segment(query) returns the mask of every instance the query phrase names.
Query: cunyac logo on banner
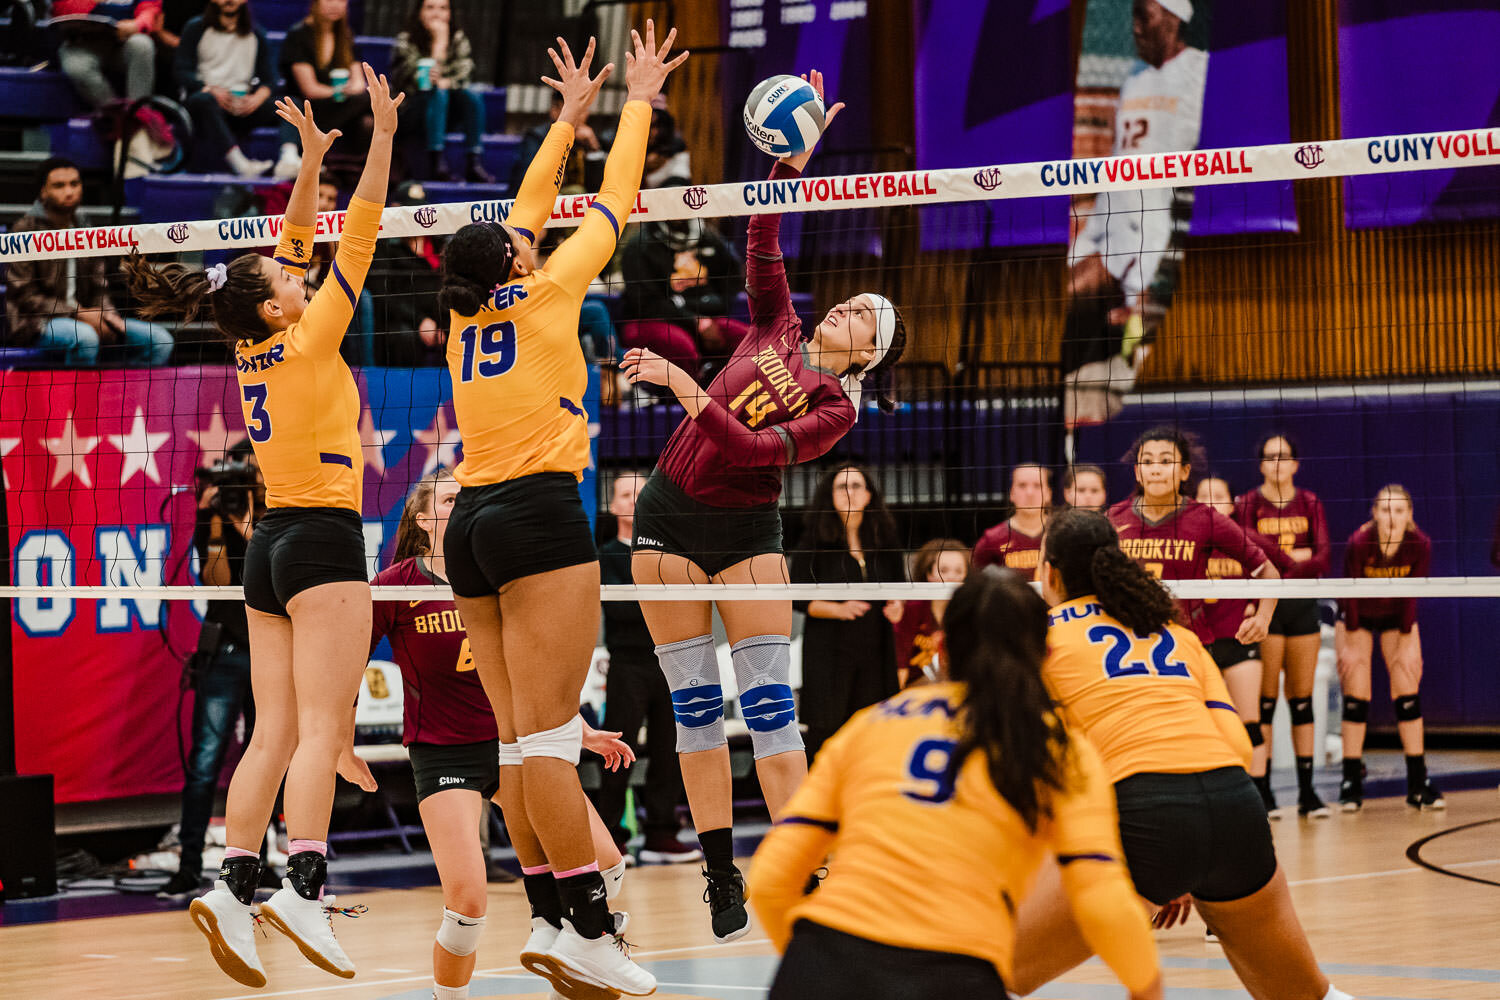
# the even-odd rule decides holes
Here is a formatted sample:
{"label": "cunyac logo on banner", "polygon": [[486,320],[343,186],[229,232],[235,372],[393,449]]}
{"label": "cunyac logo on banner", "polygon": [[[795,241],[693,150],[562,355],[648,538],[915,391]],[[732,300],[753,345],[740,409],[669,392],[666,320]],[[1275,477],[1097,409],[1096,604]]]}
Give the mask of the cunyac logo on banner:
{"label": "cunyac logo on banner", "polygon": [[177,223],[167,228],[166,235],[168,239],[177,244],[181,244],[185,242],[189,239],[189,226],[185,223]]}
{"label": "cunyac logo on banner", "polygon": [[1306,169],[1311,170],[1321,165],[1325,162],[1323,147],[1319,144],[1309,144],[1300,147],[1295,154],[1295,159],[1297,163]]}
{"label": "cunyac logo on banner", "polygon": [[700,186],[687,187],[682,196],[682,200],[687,207],[695,211],[703,208],[708,202],[709,198],[707,188]]}
{"label": "cunyac logo on banner", "polygon": [[430,228],[435,225],[438,219],[438,208],[431,206],[425,206],[417,209],[414,213],[414,220],[425,229]]}
{"label": "cunyac logo on banner", "polygon": [[1001,186],[1003,180],[1001,168],[997,167],[988,167],[975,172],[973,179],[975,184],[986,191],[992,191]]}

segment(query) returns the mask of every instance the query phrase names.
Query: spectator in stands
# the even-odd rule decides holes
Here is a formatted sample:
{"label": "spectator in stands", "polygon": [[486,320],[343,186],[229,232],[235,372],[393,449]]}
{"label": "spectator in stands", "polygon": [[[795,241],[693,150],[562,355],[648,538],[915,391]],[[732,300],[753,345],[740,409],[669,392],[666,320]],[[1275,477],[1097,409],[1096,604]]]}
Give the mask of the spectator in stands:
{"label": "spectator in stands", "polygon": [[[371,125],[367,87],[355,59],[353,36],[347,20],[348,0],[311,0],[308,17],[288,31],[280,53],[280,68],[289,96],[298,102],[311,101],[320,129],[344,131],[344,151],[359,157],[368,148]],[[301,164],[294,130],[283,125],[281,153],[272,175],[278,179],[295,179]]]}
{"label": "spectator in stands", "polygon": [[[904,688],[939,676],[937,655],[941,634],[941,623],[949,601],[942,599],[887,603],[887,615],[894,622],[900,684]],[[952,538],[937,538],[920,547],[913,558],[911,577],[914,581],[959,585],[969,573],[971,551],[963,542]]]}
{"label": "spectator in stands", "polygon": [[1071,465],[1063,475],[1062,483],[1065,507],[1070,508],[1074,507],[1101,512],[1108,506],[1105,473],[1098,465]]}
{"label": "spectator in stands", "polygon": [[156,46],[156,93],[175,93],[178,88],[175,61],[181,41],[181,36],[188,22],[200,16],[211,15],[211,11],[205,11],[205,0],[162,0],[161,13],[152,36]]}
{"label": "spectator in stands", "polygon": [[691,177],[691,161],[686,142],[677,132],[675,118],[668,110],[665,95],[658,94],[652,103],[653,110],[644,169],[643,188],[656,188],[687,183]]}
{"label": "spectator in stands", "polygon": [[[58,353],[66,365],[91,366],[98,362],[102,344],[121,344],[126,362],[139,365],[163,365],[169,361],[174,343],[172,335],[161,325],[119,315],[110,297],[107,283],[113,265],[103,257],[69,257],[8,263],[6,305],[10,345],[34,346]],[[81,173],[75,163],[55,156],[42,162],[37,173],[38,201],[12,226],[12,232],[79,228],[77,211],[82,195]]]}
{"label": "spectator in stands", "polygon": [[[508,182],[511,193],[518,191],[526,170],[541,147],[552,124],[558,120],[563,103],[562,95],[553,90],[547,121],[534,126],[524,133],[516,152]],[[564,186],[575,183],[596,191],[600,184],[588,184],[586,162],[595,155],[602,160],[603,148],[599,137],[587,123],[575,126],[573,150],[564,168]],[[602,165],[600,178],[602,182]]]}
{"label": "spectator in stands", "polygon": [[[815,600],[793,604],[807,615],[802,642],[802,682],[799,718],[808,727],[805,742],[809,759],[857,710],[883,700],[899,691],[895,638],[883,601],[847,600]],[[905,582],[904,554],[899,547],[894,520],[887,509],[877,481],[862,466],[848,464],[833,468],[821,478],[805,517],[805,525],[798,551],[792,553],[790,572],[793,583],[842,584]]]}
{"label": "spectator in stands", "polygon": [[189,21],[182,31],[175,64],[176,80],[195,125],[194,170],[213,171],[226,162],[235,173],[244,177],[258,176],[273,166],[270,161],[249,159],[239,146],[253,128],[280,124],[270,97],[275,74],[268,37],[253,21],[248,0],[209,0],[203,14]]}
{"label": "spectator in stands", "polygon": [[488,184],[495,181],[482,164],[482,138],[485,128],[485,109],[481,96],[470,87],[474,64],[470,42],[463,30],[453,22],[450,0],[415,0],[404,30],[396,36],[390,78],[393,86],[409,95],[407,115],[424,121],[425,129],[412,129],[409,134],[425,136],[428,177],[447,181],[452,175],[445,154],[446,137],[450,121],[456,119],[462,126],[467,156],[465,178],[468,182]]}
{"label": "spectator in stands", "polygon": [[[197,650],[189,664],[194,697],[190,750],[187,757],[179,838],[181,849],[179,870],[157,894],[168,897],[195,894],[200,890],[203,848],[219,778],[240,716],[245,716],[244,740],[247,746],[255,723],[247,617],[243,600],[208,602]],[[201,583],[212,586],[241,586],[246,547],[256,523],[265,512],[264,485],[248,438],[230,448],[224,461],[213,468],[197,470],[197,520],[192,543],[199,560]],[[280,886],[265,863],[265,841],[262,845],[262,885]]]}
{"label": "spectator in stands", "polygon": [[[374,363],[397,367],[444,367],[448,328],[446,316],[441,316],[436,296],[441,283],[441,245],[426,235],[387,238],[379,242],[366,283],[366,293],[371,295],[374,309]],[[409,181],[399,186],[388,202],[392,207],[426,205],[430,199],[421,181]]]}
{"label": "spectator in stands", "polygon": [[[162,11],[162,0],[142,0],[106,2],[99,0],[54,0],[51,16],[60,24],[59,64],[82,101],[95,110],[121,98],[132,102],[152,95],[155,81],[156,44],[152,37],[159,27]],[[165,118],[153,108],[142,108],[136,116],[155,142],[170,148],[174,140]],[[123,94],[115,85],[123,82]]]}
{"label": "spectator in stands", "polygon": [[624,284],[621,338],[626,348],[645,347],[706,382],[751,329],[747,323],[726,316],[743,284],[739,263],[726,240],[698,218],[642,223],[621,248],[620,258]]}
{"label": "spectator in stands", "polygon": [[[603,607],[605,644],[610,656],[606,683],[604,724],[609,731],[619,731],[638,759],[644,755],[649,761],[639,800],[645,812],[644,843],[638,860],[647,863],[686,863],[700,860],[703,852],[680,842],[677,808],[685,794],[676,747],[676,726],[671,692],[656,659],[655,647],[637,602],[605,601]],[[615,518],[617,535],[599,547],[601,584],[632,585],[631,548],[636,498],[646,479],[639,473],[626,471],[613,480],[608,510]],[[597,811],[623,855],[629,835],[623,822],[632,766],[602,772]],[[646,733],[644,752],[638,737],[644,723]]]}

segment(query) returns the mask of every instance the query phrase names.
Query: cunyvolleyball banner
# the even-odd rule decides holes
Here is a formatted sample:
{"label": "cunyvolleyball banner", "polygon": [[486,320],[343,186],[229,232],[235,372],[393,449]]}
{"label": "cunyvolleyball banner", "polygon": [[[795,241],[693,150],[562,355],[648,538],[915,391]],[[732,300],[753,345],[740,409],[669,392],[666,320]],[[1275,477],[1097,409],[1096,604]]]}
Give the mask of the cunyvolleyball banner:
{"label": "cunyvolleyball banner", "polygon": [[[1342,0],[1340,5],[1339,66],[1342,125],[1346,135],[1398,133],[1410,130],[1500,125],[1500,6],[1492,0]],[[1346,182],[1345,212],[1348,226],[1359,228],[1500,217],[1500,165],[1480,170],[1449,169],[1398,176],[1352,177]]]}
{"label": "cunyvolleyball banner", "polygon": [[[200,583],[191,543],[196,517],[195,471],[222,461],[230,447],[245,436],[236,378],[228,366],[141,370],[0,371],[0,465],[3,469],[13,583],[20,586],[102,586],[146,588]],[[195,648],[204,605],[126,592],[95,600],[52,595],[17,597],[11,605],[18,764],[21,773],[53,773],[59,802],[180,791],[182,779],[173,709],[178,705],[184,657]],[[389,562],[402,505],[413,482],[462,458],[446,369],[376,369],[356,372],[362,400],[360,429],[364,467],[364,530],[371,573]],[[585,404],[592,428],[598,425],[597,372]],[[582,491],[592,516],[595,492],[591,470]],[[190,694],[178,725],[190,719]]]}

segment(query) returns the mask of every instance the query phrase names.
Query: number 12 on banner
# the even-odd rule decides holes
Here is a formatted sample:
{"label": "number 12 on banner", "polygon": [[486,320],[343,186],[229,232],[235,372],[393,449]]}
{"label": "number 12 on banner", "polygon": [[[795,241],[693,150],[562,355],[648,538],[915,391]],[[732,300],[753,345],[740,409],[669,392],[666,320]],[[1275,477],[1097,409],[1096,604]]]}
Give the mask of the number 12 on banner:
{"label": "number 12 on banner", "polygon": [[504,375],[514,366],[516,358],[516,343],[514,322],[505,321],[485,326],[482,330],[476,325],[471,325],[463,329],[458,337],[464,348],[460,374],[463,383],[473,382],[475,378],[490,378]]}

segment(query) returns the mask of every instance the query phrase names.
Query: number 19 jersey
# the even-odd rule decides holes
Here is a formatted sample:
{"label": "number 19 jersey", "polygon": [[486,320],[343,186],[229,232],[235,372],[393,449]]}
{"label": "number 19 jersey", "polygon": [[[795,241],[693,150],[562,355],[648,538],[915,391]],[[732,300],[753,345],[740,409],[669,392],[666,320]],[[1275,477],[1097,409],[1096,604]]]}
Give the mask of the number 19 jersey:
{"label": "number 19 jersey", "polygon": [[1227,711],[1239,726],[1233,702],[1214,662],[1191,630],[1175,624],[1141,636],[1105,612],[1096,597],[1089,595],[1057,605],[1049,615],[1048,652],[1043,678],[1072,723],[1081,728],[1100,753],[1113,782],[1138,773],[1192,773],[1245,763],[1235,748],[1228,743],[1210,713]]}

